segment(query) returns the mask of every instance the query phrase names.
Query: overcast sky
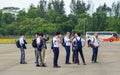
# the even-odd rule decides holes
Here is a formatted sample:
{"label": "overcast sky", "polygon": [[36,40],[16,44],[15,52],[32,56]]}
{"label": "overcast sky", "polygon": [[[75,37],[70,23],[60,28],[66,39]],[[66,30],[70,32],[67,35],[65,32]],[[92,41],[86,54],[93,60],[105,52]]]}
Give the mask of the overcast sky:
{"label": "overcast sky", "polygon": [[[24,9],[22,8],[28,9],[30,4],[32,3],[36,6],[40,0],[0,0],[0,9],[2,9],[4,7],[10,7],[8,6],[12,7],[10,6],[18,7],[22,9]],[[91,0],[92,3],[94,7],[93,10],[94,12],[95,10],[99,5],[103,5],[105,2],[108,6],[112,6],[110,5],[114,2],[120,1],[118,0]],[[70,8],[69,8],[71,0],[64,0],[65,4],[65,9],[67,14],[71,13],[70,12]],[[84,2],[88,3],[88,0],[83,0]],[[50,0],[48,0],[48,1],[49,1]],[[89,1],[90,1],[90,0],[89,0]]]}

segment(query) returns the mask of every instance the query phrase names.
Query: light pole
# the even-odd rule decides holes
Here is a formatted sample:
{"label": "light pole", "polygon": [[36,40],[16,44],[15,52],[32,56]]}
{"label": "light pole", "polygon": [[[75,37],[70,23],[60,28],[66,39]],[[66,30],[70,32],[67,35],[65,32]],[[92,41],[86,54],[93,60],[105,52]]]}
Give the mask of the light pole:
{"label": "light pole", "polygon": [[84,19],[84,34],[86,34],[86,19]]}

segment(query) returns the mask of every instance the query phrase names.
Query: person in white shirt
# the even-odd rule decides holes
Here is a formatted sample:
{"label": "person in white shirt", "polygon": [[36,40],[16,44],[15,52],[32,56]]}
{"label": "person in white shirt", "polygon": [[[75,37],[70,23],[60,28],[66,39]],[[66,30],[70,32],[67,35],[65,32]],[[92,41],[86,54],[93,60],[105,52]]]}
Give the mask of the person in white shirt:
{"label": "person in white shirt", "polygon": [[60,68],[60,66],[58,64],[59,52],[59,47],[61,43],[61,33],[59,32],[57,32],[55,37],[53,37],[53,42],[52,40],[53,44],[53,53],[54,53],[53,66],[55,68]]}
{"label": "person in white shirt", "polygon": [[97,60],[98,52],[98,48],[100,45],[99,46],[98,34],[96,33],[94,34],[95,38],[92,38],[92,44],[91,42],[92,46],[92,50],[93,52],[92,59],[92,63],[98,63]]}
{"label": "person in white shirt", "polygon": [[[38,57],[37,51],[37,47],[33,47],[35,48],[35,63],[38,63],[39,55]],[[37,39],[39,35],[39,33],[35,33],[35,39],[34,39],[36,42],[34,43],[38,44],[37,43],[36,39],[37,41]]]}
{"label": "person in white shirt", "polygon": [[71,38],[70,40],[70,32],[66,32],[66,36],[64,38],[65,45],[66,55],[66,59],[65,64],[72,64],[69,62],[70,54],[70,48],[72,40]]}
{"label": "person in white shirt", "polygon": [[80,36],[80,33],[76,33],[74,34],[75,38],[73,39],[73,43],[75,43],[76,49],[75,56],[75,60],[78,65],[79,65],[79,58],[78,55],[79,57],[78,53],[80,53],[82,60],[84,65],[86,65],[83,53],[82,49],[85,45],[85,43],[84,38],[83,40]]}
{"label": "person in white shirt", "polygon": [[37,49],[36,54],[37,52],[38,57],[40,60],[41,61],[36,60],[36,67],[47,67],[44,63],[42,57],[42,53],[41,55],[43,43],[41,39],[42,38],[42,34],[39,34],[36,40],[37,44]]}
{"label": "person in white shirt", "polygon": [[25,52],[26,46],[24,45],[28,43],[26,42],[23,34],[21,34],[19,40],[20,46],[21,56],[20,60],[20,64],[27,64],[25,61]]}

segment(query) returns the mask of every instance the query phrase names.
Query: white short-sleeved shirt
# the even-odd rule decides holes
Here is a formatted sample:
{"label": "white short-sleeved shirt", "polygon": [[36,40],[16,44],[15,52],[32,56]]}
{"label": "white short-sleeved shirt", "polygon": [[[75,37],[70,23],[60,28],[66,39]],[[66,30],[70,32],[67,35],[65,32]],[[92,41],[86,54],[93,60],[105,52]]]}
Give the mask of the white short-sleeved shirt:
{"label": "white short-sleeved shirt", "polygon": [[21,47],[24,43],[24,38],[21,37],[19,40]]}
{"label": "white short-sleeved shirt", "polygon": [[40,40],[39,36],[36,40],[37,44],[41,43],[40,42]]}
{"label": "white short-sleeved shirt", "polygon": [[87,41],[91,40],[91,38],[87,38]]}
{"label": "white short-sleeved shirt", "polygon": [[57,41],[60,40],[56,38],[58,37],[54,37],[53,40],[53,47],[59,47],[60,43]]}
{"label": "white short-sleeved shirt", "polygon": [[81,38],[82,47],[84,43],[84,39],[80,37],[77,37],[77,40],[76,39],[75,37],[73,40],[75,43],[78,39],[79,41]]}
{"label": "white short-sleeved shirt", "polygon": [[97,38],[92,38],[92,41],[95,46],[99,46],[99,42]]}
{"label": "white short-sleeved shirt", "polygon": [[66,46],[70,46],[71,45],[69,37],[65,36],[64,39],[64,43],[65,41]]}

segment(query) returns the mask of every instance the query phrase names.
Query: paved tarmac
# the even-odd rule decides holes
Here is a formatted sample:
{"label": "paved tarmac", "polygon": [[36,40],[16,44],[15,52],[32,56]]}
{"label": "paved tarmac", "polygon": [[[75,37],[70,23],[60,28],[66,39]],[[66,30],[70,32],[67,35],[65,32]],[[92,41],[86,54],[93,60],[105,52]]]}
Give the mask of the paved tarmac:
{"label": "paved tarmac", "polygon": [[[15,44],[0,44],[0,75],[120,75],[120,43],[102,43],[100,49],[99,47],[99,52],[98,59],[99,63],[95,64],[92,64],[91,61],[91,57],[92,53],[91,48],[87,48],[87,46],[83,49],[87,65],[85,67],[82,63],[82,60],[81,63],[79,66],[75,64],[67,65],[64,64],[65,58],[65,51],[63,47],[60,48],[59,63],[61,67],[62,68],[53,68],[53,64],[52,66],[53,60],[53,53],[49,46],[48,50],[46,52],[46,57],[45,61],[46,61],[48,67],[36,67],[34,62],[35,62],[34,50],[31,46],[31,44],[27,45],[26,56],[26,62],[29,64],[25,64],[23,65],[19,64],[19,62],[20,52],[18,48],[16,48]],[[72,52],[71,53],[72,55]]]}

